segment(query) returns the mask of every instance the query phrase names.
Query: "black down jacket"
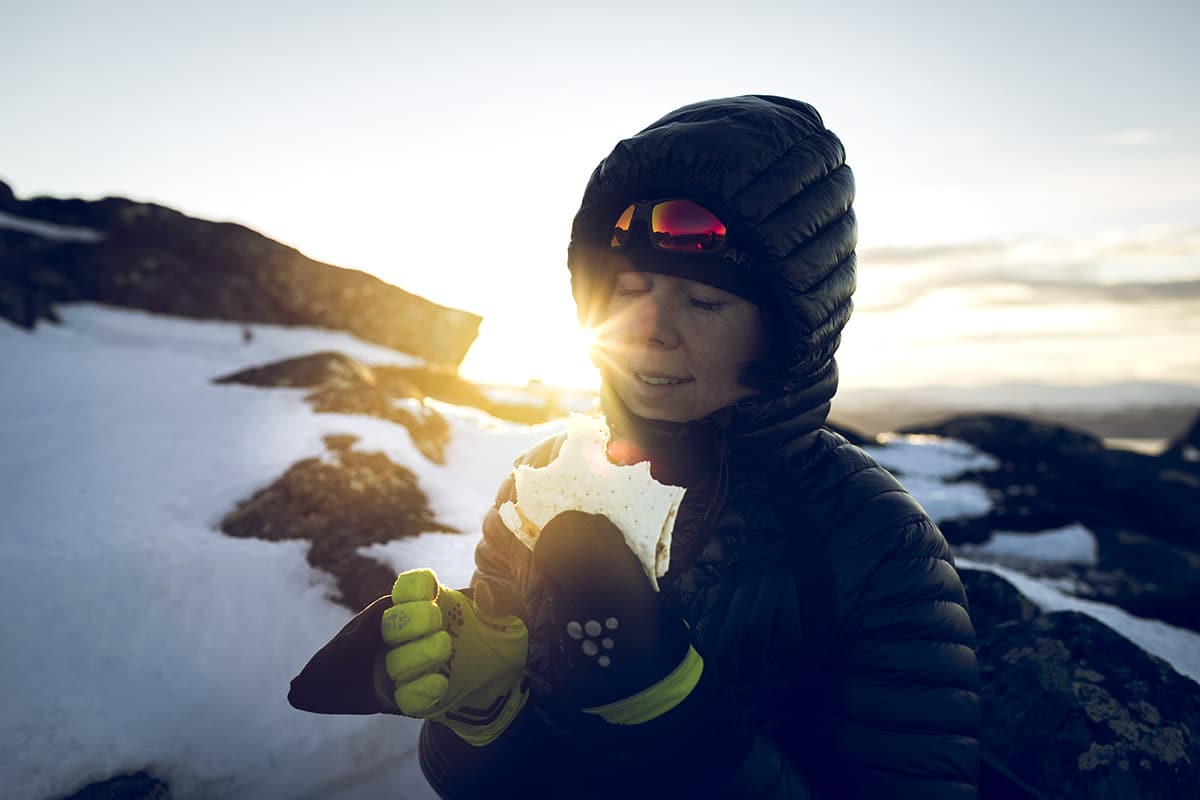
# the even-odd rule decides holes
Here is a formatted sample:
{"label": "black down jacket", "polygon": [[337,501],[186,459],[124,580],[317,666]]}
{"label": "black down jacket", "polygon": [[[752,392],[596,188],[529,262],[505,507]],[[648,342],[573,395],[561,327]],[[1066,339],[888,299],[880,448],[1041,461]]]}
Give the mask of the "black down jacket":
{"label": "black down jacket", "polygon": [[[679,707],[643,725],[613,726],[556,708],[546,641],[547,592],[531,568],[532,557],[491,510],[476,555],[477,575],[521,595],[532,641],[527,668],[533,699],[506,734],[488,748],[474,749],[435,723],[422,730],[421,764],[430,782],[445,796],[867,798],[959,799],[977,797],[979,705],[973,630],[948,545],[918,503],[867,454],[822,427],[838,382],[834,356],[851,309],[856,277],[854,183],[841,143],[811,106],[785,97],[747,96],[693,103],[670,113],[615,147],[591,176],[573,226],[568,258],[580,319],[589,324],[602,320],[616,270],[659,272],[707,283],[753,299],[765,313],[772,350],[744,376],[761,394],[684,425],[636,418],[606,389],[602,403],[614,435],[647,458],[658,480],[688,487],[672,538],[670,570],[661,581],[663,603],[686,621],[705,668],[699,685]],[[681,198],[697,200],[727,224],[730,246],[710,256],[609,250],[614,220],[634,200]],[[525,457],[535,466],[549,462],[558,443],[550,442]],[[496,503],[509,499],[512,483],[505,484]]]}
{"label": "black down jacket", "polygon": [[[953,799],[977,796],[979,704],[973,630],[948,545],[918,503],[866,453],[828,430],[810,427],[825,414],[811,402],[829,388],[816,386],[781,397],[746,400],[705,420],[641,434],[656,477],[689,486],[676,525],[669,573],[661,581],[663,600],[688,622],[712,686],[653,723],[608,732],[563,718],[554,710],[552,688],[537,680],[546,659],[533,636],[529,664],[535,700],[494,748],[472,749],[440,726],[427,722],[422,739],[422,764],[432,784],[447,797],[488,796],[607,797],[667,796],[797,798],[833,797]],[[531,567],[531,554],[503,525],[493,508],[476,552],[477,578],[505,585],[527,597],[527,623],[538,631],[543,589]],[[557,439],[532,451],[525,460],[539,466],[554,457]],[[654,725],[676,739],[656,741]],[[509,500],[510,480],[497,501]]]}

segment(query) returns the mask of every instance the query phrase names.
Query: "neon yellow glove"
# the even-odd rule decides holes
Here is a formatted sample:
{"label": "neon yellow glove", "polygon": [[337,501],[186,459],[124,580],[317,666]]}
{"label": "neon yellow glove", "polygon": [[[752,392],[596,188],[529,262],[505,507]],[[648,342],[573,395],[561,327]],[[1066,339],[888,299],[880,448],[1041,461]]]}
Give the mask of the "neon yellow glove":
{"label": "neon yellow glove", "polygon": [[[482,611],[475,600],[463,593],[440,586],[432,569],[418,569],[399,574],[392,589],[392,607],[385,611],[380,622],[383,641],[392,646],[383,658],[387,674],[393,683],[395,704],[403,715],[442,722],[470,745],[485,746],[501,735],[527,701],[529,691],[522,685],[528,649],[528,632],[521,619],[513,615],[500,616]],[[489,611],[494,611],[494,601],[489,586],[480,582],[474,593]]]}

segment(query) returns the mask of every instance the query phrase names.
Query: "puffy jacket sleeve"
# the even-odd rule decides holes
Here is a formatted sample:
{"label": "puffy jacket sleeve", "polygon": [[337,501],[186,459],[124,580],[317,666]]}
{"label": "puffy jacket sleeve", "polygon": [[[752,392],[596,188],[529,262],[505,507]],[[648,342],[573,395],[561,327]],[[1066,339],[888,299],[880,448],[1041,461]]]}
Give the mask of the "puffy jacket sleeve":
{"label": "puffy jacket sleeve", "polygon": [[823,694],[824,754],[830,780],[850,797],[922,798],[926,800],[966,800],[976,798],[979,767],[979,677],[966,598],[948,546],[938,529],[912,498],[900,491],[880,496],[866,514],[910,512],[875,534],[870,524],[830,554],[838,563],[838,615]]}

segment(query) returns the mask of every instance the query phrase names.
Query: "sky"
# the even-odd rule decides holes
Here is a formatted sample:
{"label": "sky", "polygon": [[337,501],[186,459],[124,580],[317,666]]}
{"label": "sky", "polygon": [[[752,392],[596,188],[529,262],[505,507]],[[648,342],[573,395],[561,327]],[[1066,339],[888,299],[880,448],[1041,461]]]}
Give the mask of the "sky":
{"label": "sky", "polygon": [[520,384],[530,377],[578,386],[593,381],[570,297],[564,257],[570,223],[590,171],[615,145],[677,106],[701,99],[749,93],[783,94],[812,102],[843,141],[856,178],[860,237],[858,305],[839,354],[843,387],[974,385],[1013,381],[1083,384],[1136,380],[1200,382],[1200,107],[1199,6],[1193,2],[800,2],[522,2],[169,3],[1,2],[5,23],[0,29],[0,176],[20,196],[121,196],[161,203],[199,217],[240,222],[325,262],[362,269],[430,299],[484,315],[480,338],[462,365],[469,377]]}
{"label": "sky", "polygon": [[[218,520],[302,458],[330,458],[321,440],[332,433],[358,436],[355,451],[379,453],[414,472],[437,520],[464,531],[406,537],[358,550],[395,571],[431,566],[445,586],[467,585],[483,517],[515,454],[563,428],[563,420],[536,427],[507,424],[471,409],[438,404],[452,431],[443,466],[424,459],[403,426],[361,415],[314,413],[301,390],[213,384],[211,379],[248,366],[311,352],[337,350],[367,362],[403,360],[341,332],[262,325],[246,344],[236,323],[186,320],[88,304],[63,309],[64,326],[40,326],[32,334],[0,324],[0,366],[20,375],[22,391],[0,392],[0,418],[7,446],[0,450],[0,497],[6,516],[0,531],[0,634],[6,650],[0,664],[0,785],[11,800],[65,797],[90,781],[145,769],[169,784],[174,798],[433,798],[416,763],[417,721],[401,717],[316,715],[297,712],[284,699],[290,678],[348,619],[351,612],[330,602],[334,578],[306,563],[307,542],[233,538],[217,530]],[[992,501],[979,483],[954,481],[963,472],[996,468],[996,460],[959,441],[891,435],[870,454],[899,474],[935,521],[989,514]],[[1001,534],[957,563],[999,572],[1045,611],[1072,610],[1092,615],[1191,679],[1200,679],[1200,634],[1064,593],[1062,580],[1040,579],[988,562],[1011,554],[1013,537]],[[1022,537],[1022,552],[1040,560],[1089,562],[1097,546],[1092,532],[1077,526]]]}

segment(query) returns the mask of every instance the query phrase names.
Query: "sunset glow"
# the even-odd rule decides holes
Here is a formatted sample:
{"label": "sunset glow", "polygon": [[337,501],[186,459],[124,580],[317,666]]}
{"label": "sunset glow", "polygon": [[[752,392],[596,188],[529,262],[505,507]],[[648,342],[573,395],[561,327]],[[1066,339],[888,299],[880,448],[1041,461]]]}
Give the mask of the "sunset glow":
{"label": "sunset glow", "polygon": [[[1108,5],[1101,9],[1079,0],[1049,5],[854,4],[826,10],[772,3],[721,11],[724,24],[678,37],[660,35],[682,10],[671,2],[637,10],[639,25],[629,25],[626,10],[522,0],[519,10],[477,2],[458,9],[378,3],[305,12],[272,0],[256,4],[233,29],[221,4],[156,9],[119,2],[78,6],[64,20],[48,5],[31,5],[0,28],[0,54],[11,77],[5,112],[16,123],[0,127],[0,175],[19,196],[99,197],[117,195],[159,203],[202,218],[239,222],[323,262],[367,271],[414,294],[485,317],[478,340],[461,366],[468,378],[517,385],[533,380],[593,387],[598,380],[575,316],[564,257],[572,220],[589,174],[613,146],[674,107],[705,98],[759,92],[810,100],[844,143],[856,179],[860,266],[855,306],[840,356],[843,387],[914,383],[1122,379],[1149,375],[1172,381],[1200,382],[1200,190],[1200,57],[1189,35],[1200,23],[1196,4]],[[686,65],[668,85],[613,79],[613,75],[659,75],[667,64]],[[689,17],[703,18],[713,3],[688,4]],[[800,52],[794,44],[798,26],[814,33]]]}

